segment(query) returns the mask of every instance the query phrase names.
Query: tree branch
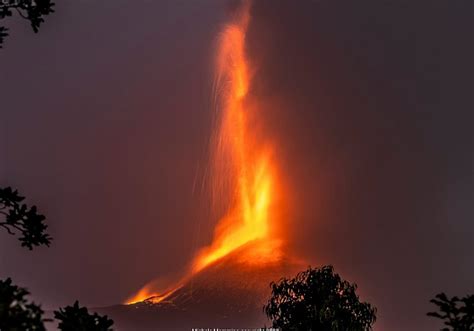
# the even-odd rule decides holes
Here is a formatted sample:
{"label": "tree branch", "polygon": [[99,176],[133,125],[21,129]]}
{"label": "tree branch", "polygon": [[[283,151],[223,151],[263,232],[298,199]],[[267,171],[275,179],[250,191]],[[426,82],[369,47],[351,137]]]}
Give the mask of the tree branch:
{"label": "tree branch", "polygon": [[16,10],[19,15],[23,18],[28,20],[29,18],[29,17],[24,15],[18,7],[15,7]]}
{"label": "tree branch", "polygon": [[25,1],[18,1],[7,4],[3,3],[2,4],[0,0],[0,9],[9,8],[17,8],[23,6],[25,3]]}
{"label": "tree branch", "polygon": [[7,231],[10,235],[14,235],[15,233],[11,231],[12,230],[8,227],[7,223],[0,223],[0,226],[6,229]]}

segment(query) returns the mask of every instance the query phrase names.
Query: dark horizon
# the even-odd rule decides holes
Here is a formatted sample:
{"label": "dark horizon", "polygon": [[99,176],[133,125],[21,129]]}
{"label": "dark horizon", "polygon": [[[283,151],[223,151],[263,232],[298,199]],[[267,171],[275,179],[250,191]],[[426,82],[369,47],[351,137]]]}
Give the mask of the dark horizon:
{"label": "dark horizon", "polygon": [[[330,264],[345,278],[359,285],[360,297],[379,308],[374,330],[431,330],[440,323],[425,316],[432,308],[429,300],[438,292],[462,296],[474,289],[474,255],[473,96],[474,78],[472,18],[474,14],[472,1],[449,2],[444,0],[393,3],[368,0],[353,3],[322,1],[254,1],[247,39],[248,54],[256,68],[251,93],[262,105],[267,127],[278,146],[279,163],[294,205],[290,231],[292,252],[315,266]],[[56,4],[56,13],[48,17],[36,35],[25,22],[17,19],[8,20],[11,34],[0,52],[1,129],[0,150],[0,184],[17,188],[46,215],[53,242],[51,247],[25,251],[10,236],[0,233],[0,278],[11,276],[17,284],[27,287],[36,301],[49,309],[72,303],[76,299],[90,307],[120,303],[153,278],[181,273],[197,249],[209,243],[216,220],[208,207],[208,196],[195,187],[204,172],[212,118],[212,63],[216,39],[234,1],[109,1],[101,3],[69,0]]]}

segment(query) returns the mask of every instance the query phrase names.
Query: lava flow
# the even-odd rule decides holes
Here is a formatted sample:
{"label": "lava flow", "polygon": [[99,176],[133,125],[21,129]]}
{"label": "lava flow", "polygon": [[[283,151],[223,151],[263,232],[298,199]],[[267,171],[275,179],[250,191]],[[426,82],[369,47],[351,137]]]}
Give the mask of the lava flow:
{"label": "lava flow", "polygon": [[146,286],[126,303],[133,303],[145,300],[157,303],[165,299],[184,284],[186,280],[203,269],[247,244],[251,244],[251,249],[239,250],[239,262],[260,264],[277,262],[281,257],[281,243],[276,233],[278,224],[277,205],[279,188],[276,181],[276,168],[272,153],[272,147],[262,132],[262,124],[254,107],[248,107],[251,72],[245,49],[247,28],[250,18],[250,3],[245,1],[233,21],[225,26],[218,41],[216,64],[216,73],[217,119],[211,146],[211,181],[214,200],[225,199],[226,210],[224,215],[217,224],[212,242],[209,246],[200,250],[191,264],[188,275],[178,283],[159,294],[154,291],[153,286]]}

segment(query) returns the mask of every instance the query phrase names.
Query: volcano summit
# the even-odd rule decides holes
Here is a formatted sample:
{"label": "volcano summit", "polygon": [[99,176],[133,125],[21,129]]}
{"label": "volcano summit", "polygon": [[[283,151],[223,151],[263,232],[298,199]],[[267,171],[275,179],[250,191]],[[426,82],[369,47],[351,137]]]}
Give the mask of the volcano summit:
{"label": "volcano summit", "polygon": [[252,242],[236,250],[232,253],[210,265],[197,273],[170,295],[156,303],[153,297],[138,303],[127,305],[120,305],[97,309],[98,312],[107,314],[113,318],[118,330],[130,331],[135,330],[182,330],[194,328],[253,328],[262,327],[270,324],[263,311],[263,306],[268,299],[271,293],[270,283],[284,277],[292,276],[302,269],[302,264],[286,258],[276,261],[249,264],[240,256],[246,256],[248,252],[254,250],[257,243]]}

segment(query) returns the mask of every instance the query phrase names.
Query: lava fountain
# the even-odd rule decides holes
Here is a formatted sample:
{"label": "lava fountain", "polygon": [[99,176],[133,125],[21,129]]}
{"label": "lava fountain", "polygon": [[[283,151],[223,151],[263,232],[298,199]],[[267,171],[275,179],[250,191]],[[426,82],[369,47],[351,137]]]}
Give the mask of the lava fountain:
{"label": "lava fountain", "polygon": [[[230,23],[225,25],[219,37],[215,65],[216,122],[211,142],[210,177],[213,205],[218,203],[226,205],[224,215],[217,224],[211,244],[199,250],[189,268],[188,274],[181,281],[160,293],[155,292],[152,285],[147,285],[126,302],[133,303],[145,300],[157,303],[165,299],[182,286],[186,280],[220,259],[238,250],[238,261],[249,265],[254,264],[277,263],[281,258],[282,242],[278,235],[279,192],[281,191],[277,182],[276,166],[272,151],[272,144],[265,138],[262,122],[257,113],[258,109],[249,106],[249,90],[251,86],[251,69],[246,54],[246,33],[250,18],[250,2],[244,2]],[[250,249],[241,249],[247,245]]]}

